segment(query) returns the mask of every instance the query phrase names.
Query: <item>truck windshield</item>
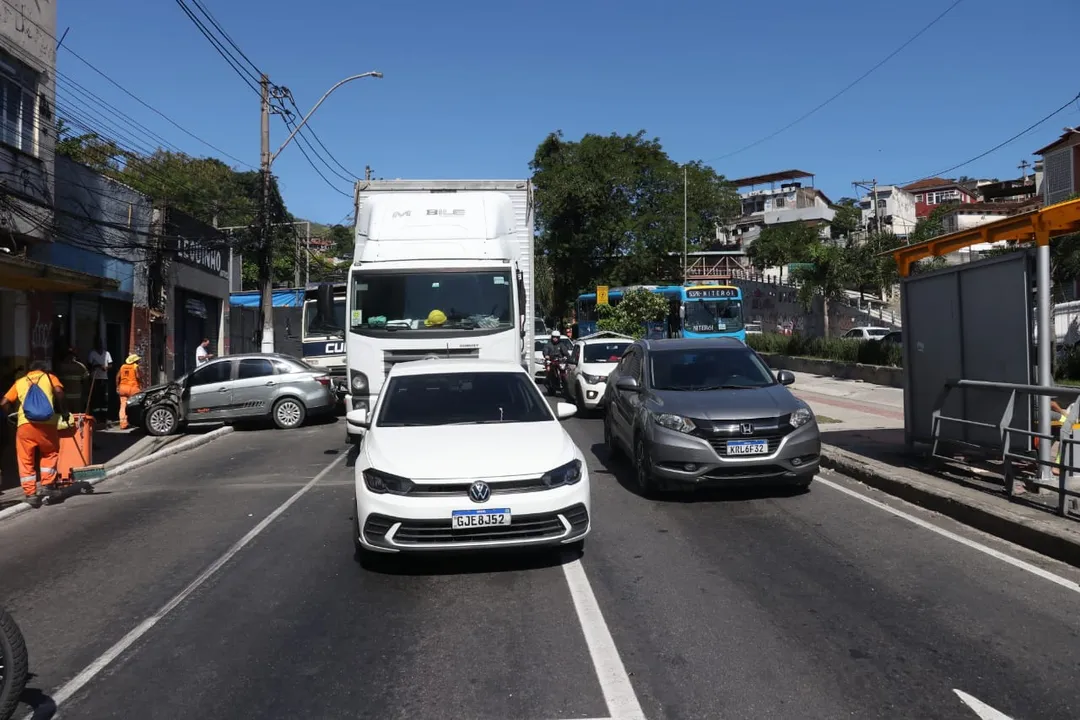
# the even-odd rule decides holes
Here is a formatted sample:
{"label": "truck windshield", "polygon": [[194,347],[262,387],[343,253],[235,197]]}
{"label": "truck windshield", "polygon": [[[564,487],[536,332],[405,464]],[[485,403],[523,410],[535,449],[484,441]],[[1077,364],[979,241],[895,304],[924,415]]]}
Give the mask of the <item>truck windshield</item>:
{"label": "truck windshield", "polygon": [[743,328],[742,312],[741,302],[737,300],[693,300],[685,302],[684,328],[692,332],[709,333],[729,333],[737,331]]}
{"label": "truck windshield", "polygon": [[304,330],[303,339],[322,339],[340,336],[344,333],[346,314],[346,307],[345,298],[334,300],[333,309],[333,317],[329,319],[321,317],[317,310],[317,304],[315,300],[308,300],[303,303],[303,324]]}
{"label": "truck windshield", "polygon": [[357,272],[352,275],[351,291],[353,302],[349,328],[356,333],[375,330],[414,330],[424,332],[434,330],[499,330],[513,327],[513,288],[510,270],[484,270],[395,273]]}

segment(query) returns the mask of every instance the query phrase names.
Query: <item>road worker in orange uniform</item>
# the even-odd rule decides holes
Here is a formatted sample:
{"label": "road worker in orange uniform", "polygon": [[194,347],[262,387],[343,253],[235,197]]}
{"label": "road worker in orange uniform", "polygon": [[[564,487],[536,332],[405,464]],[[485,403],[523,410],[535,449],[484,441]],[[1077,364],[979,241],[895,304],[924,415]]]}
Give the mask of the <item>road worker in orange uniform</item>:
{"label": "road worker in orange uniform", "polygon": [[[33,363],[29,372],[15,382],[0,401],[0,409],[7,413],[18,402],[18,424],[16,432],[16,448],[20,481],[27,503],[35,507],[40,507],[43,497],[53,492],[57,477],[57,465],[59,458],[59,438],[57,424],[59,416],[67,416],[62,384],[56,376],[46,371],[46,363],[39,361]],[[31,420],[25,415],[27,395],[35,387],[43,393],[52,409],[51,417],[45,418],[41,412],[40,396],[36,389],[32,415],[42,419]],[[41,488],[37,487],[38,473],[36,454],[40,454],[40,466]]]}
{"label": "road worker in orange uniform", "polygon": [[136,354],[132,354],[127,357],[125,362],[120,368],[117,375],[117,389],[120,400],[119,420],[121,429],[127,429],[129,425],[127,415],[127,402],[130,397],[140,392],[140,386],[138,378],[138,364],[140,357]]}

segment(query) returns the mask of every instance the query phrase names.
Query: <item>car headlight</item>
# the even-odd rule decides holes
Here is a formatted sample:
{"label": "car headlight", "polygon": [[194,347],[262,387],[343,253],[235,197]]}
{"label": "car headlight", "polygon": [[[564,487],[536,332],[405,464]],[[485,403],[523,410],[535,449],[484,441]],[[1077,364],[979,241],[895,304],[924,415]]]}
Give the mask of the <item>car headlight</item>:
{"label": "car headlight", "polygon": [[129,407],[133,405],[137,405],[141,403],[145,397],[145,393],[137,393],[137,394],[130,396],[127,403]]}
{"label": "car headlight", "polygon": [[797,428],[802,426],[814,419],[813,412],[808,408],[804,407],[796,410],[790,414],[788,421],[792,427]]}
{"label": "car headlight", "polygon": [[581,373],[581,377],[589,384],[597,384],[605,382],[606,376],[594,375],[586,373]]}
{"label": "car headlight", "polygon": [[379,494],[407,495],[415,485],[409,479],[370,468],[362,472],[365,484],[369,491]]}
{"label": "car headlight", "polygon": [[542,477],[542,482],[549,487],[557,487],[565,485],[573,485],[580,481],[582,477],[582,465],[580,460],[576,459],[572,461],[546,473]]}
{"label": "car headlight", "polygon": [[666,413],[658,413],[653,415],[654,422],[664,428],[688,434],[693,432],[697,426],[689,419],[678,415]]}
{"label": "car headlight", "polygon": [[365,374],[361,372],[353,370],[350,370],[350,388],[352,393],[358,395],[367,394],[369,385],[368,384],[368,380]]}

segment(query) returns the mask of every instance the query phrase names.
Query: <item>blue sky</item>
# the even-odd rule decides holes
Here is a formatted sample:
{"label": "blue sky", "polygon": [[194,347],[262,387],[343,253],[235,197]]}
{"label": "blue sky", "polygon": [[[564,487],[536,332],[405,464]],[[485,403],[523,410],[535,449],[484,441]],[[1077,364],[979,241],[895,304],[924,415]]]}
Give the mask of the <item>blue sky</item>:
{"label": "blue sky", "polygon": [[[560,128],[571,140],[585,133],[648,131],[677,162],[705,159],[730,178],[794,168],[816,173],[816,184],[834,199],[853,194],[850,181],[875,178],[883,183],[912,181],[976,156],[1048,114],[1080,91],[1075,51],[1080,5],[1076,0],[965,0],[911,45],[847,93],[792,129],[743,153],[718,160],[794,120],[868,70],[948,7],[953,0],[908,0],[904,2],[673,2],[665,10],[641,0],[519,2],[406,0],[394,2],[247,0],[201,0],[253,62],[278,84],[289,87],[305,112],[331,84],[350,74],[380,69],[386,78],[361,80],[339,89],[310,122],[337,160],[354,174],[370,164],[377,178],[496,178],[529,176],[528,163],[544,135]],[[253,166],[259,158],[259,98],[220,57],[173,0],[58,0],[59,33],[71,28],[63,44],[188,130]],[[293,142],[274,164],[290,212],[325,223],[339,222],[351,212],[351,186],[315,161],[337,190],[320,179]],[[69,84],[69,79],[88,89],[181,149],[195,155],[219,155],[143,107],[61,48],[59,101],[101,118],[103,111]],[[1019,175],[1018,162],[1059,135],[1063,126],[1080,124],[1080,102],[1004,149],[951,174],[1005,178]],[[110,121],[126,133],[126,144],[152,147],[155,141],[123,119]],[[272,120],[272,146],[276,149],[289,133],[279,117]]]}

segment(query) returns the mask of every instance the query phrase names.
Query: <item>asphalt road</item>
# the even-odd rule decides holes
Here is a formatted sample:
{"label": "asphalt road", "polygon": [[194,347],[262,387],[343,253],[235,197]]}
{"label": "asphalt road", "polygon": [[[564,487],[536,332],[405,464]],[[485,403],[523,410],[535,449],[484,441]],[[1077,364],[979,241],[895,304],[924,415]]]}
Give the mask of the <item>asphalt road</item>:
{"label": "asphalt road", "polygon": [[[455,718],[549,720],[576,718],[950,718],[976,720],[979,716],[954,693],[960,689],[1015,719],[1080,717],[1080,694],[1072,675],[1080,661],[1080,574],[828,474],[804,496],[721,494],[647,502],[630,491],[629,467],[606,458],[599,420],[573,418],[566,426],[592,461],[595,526],[581,561],[547,555],[411,562],[386,572],[365,572],[353,561],[350,534],[351,471],[340,424],[284,431],[242,432],[98,486],[100,491],[0,523],[0,599],[22,625],[33,658],[30,700],[44,719],[58,703],[64,718]],[[890,507],[930,526],[888,512]]]}

